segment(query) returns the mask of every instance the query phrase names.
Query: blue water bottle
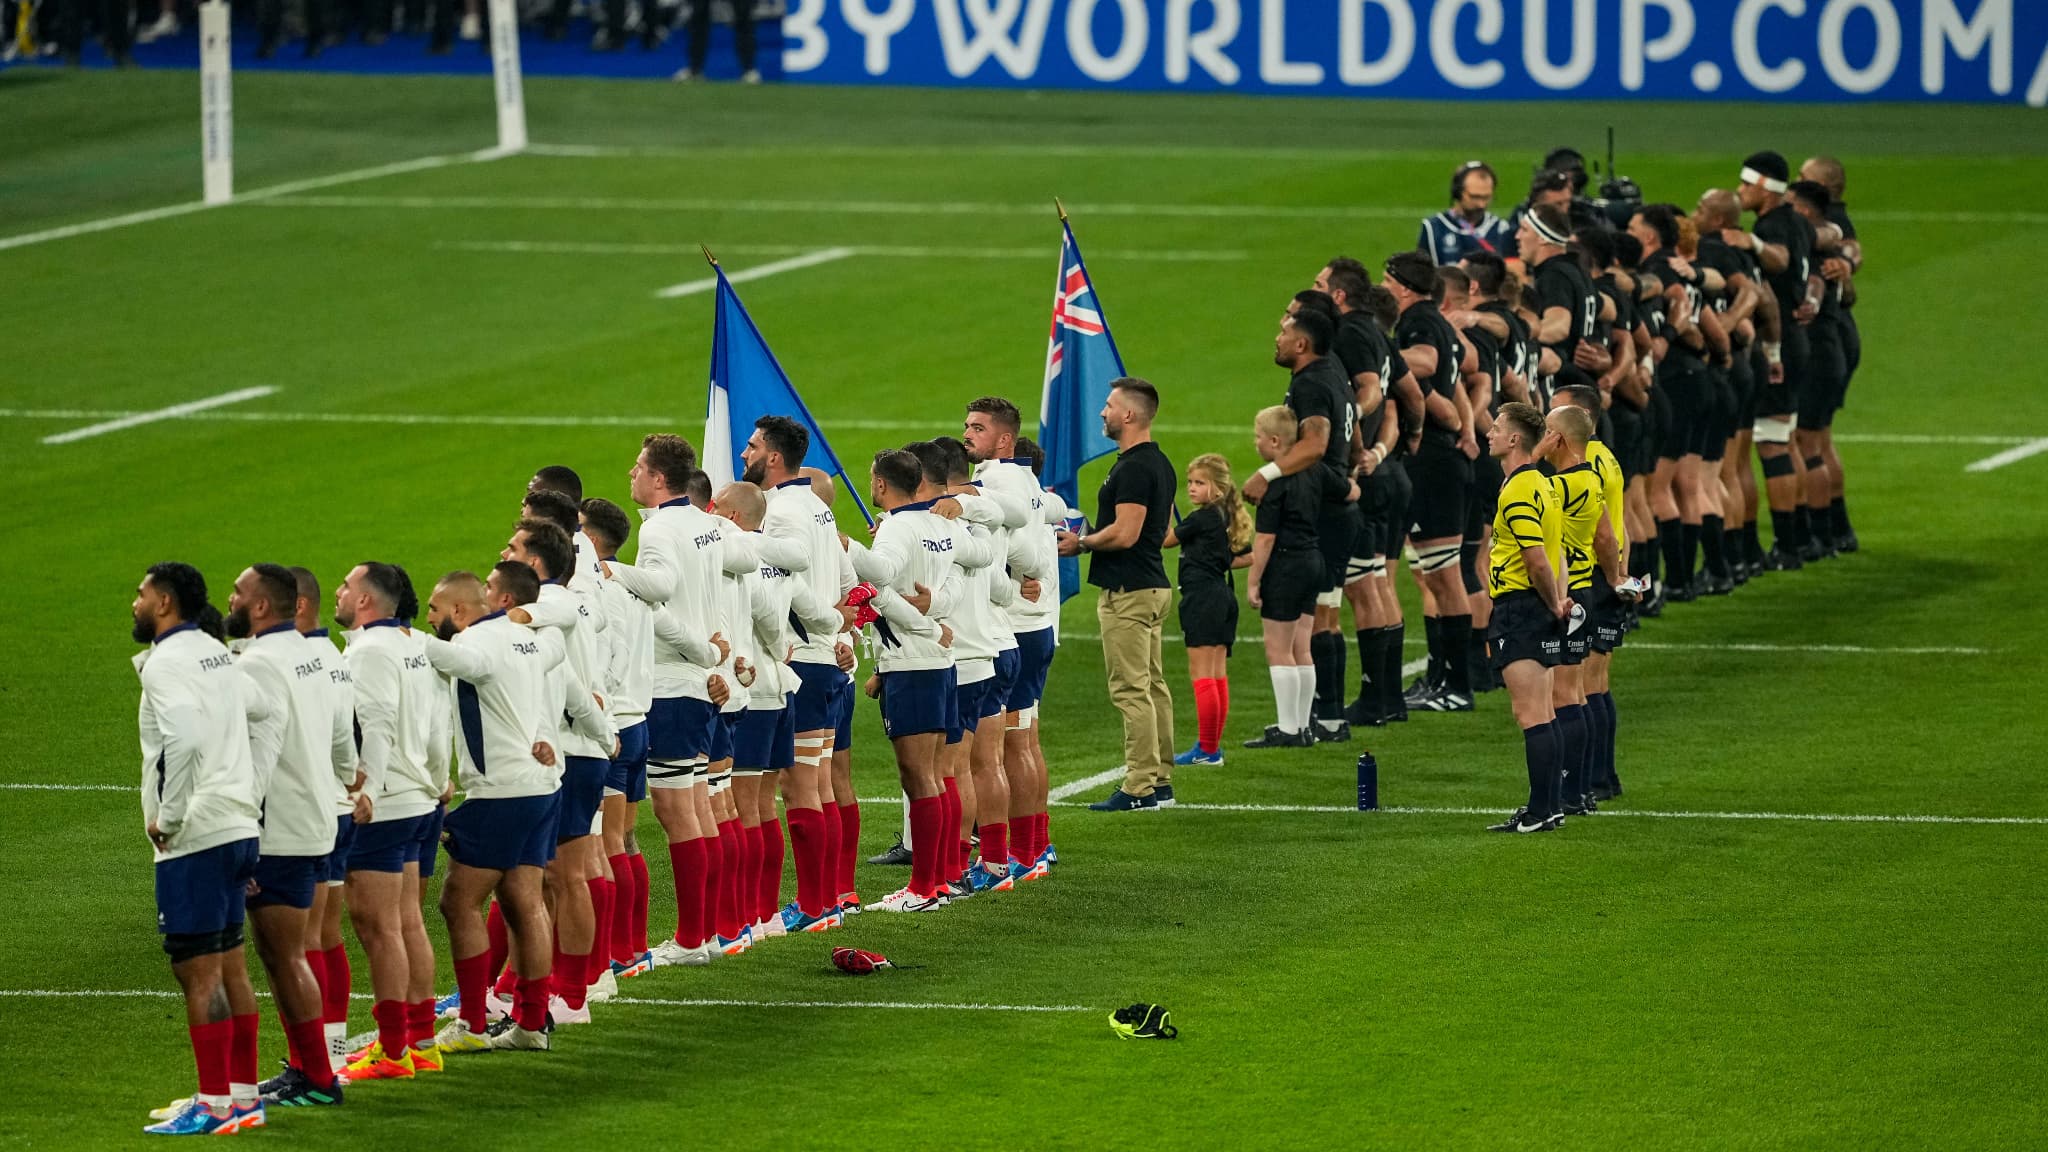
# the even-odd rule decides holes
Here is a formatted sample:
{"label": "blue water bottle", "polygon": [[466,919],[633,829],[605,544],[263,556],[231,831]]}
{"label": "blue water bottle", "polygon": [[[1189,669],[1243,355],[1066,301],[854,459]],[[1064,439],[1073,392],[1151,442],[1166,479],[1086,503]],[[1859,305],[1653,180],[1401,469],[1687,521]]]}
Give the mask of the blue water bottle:
{"label": "blue water bottle", "polygon": [[1378,791],[1378,774],[1376,760],[1370,752],[1366,751],[1359,756],[1357,762],[1357,804],[1360,811],[1376,810],[1379,806]]}

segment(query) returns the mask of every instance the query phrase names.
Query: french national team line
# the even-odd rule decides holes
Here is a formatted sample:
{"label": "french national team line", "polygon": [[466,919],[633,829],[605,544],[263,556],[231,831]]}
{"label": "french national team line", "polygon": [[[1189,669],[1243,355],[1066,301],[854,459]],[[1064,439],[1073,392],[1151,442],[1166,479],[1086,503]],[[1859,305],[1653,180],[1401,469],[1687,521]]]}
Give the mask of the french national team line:
{"label": "french national team line", "polygon": [[[1062,556],[1089,555],[1111,699],[1124,718],[1124,781],[1097,811],[1171,807],[1174,765],[1220,764],[1240,567],[1260,621],[1279,719],[1245,746],[1281,750],[1349,740],[1351,727],[1474,709],[1474,693],[1505,687],[1521,734],[1529,797],[1496,831],[1543,833],[1619,794],[1610,659],[1641,615],[1855,548],[1829,429],[1857,362],[1853,276],[1861,261],[1836,161],[1752,154],[1734,191],[1708,190],[1695,207],[1583,198],[1584,164],[1560,149],[1508,221],[1492,216],[1493,170],[1475,161],[1452,175],[1450,210],[1425,222],[1419,248],[1389,257],[1378,285],[1359,261],[1335,258],[1286,307],[1272,358],[1290,374],[1285,400],[1246,423],[1264,465],[1237,486],[1221,454],[1195,457],[1184,476],[1193,513],[1177,518],[1175,471],[1150,438],[1161,390],[1133,377],[1114,382],[1101,417],[1118,450],[1092,527],[1040,480],[1043,457],[1008,399],[969,402],[960,432],[876,454],[867,493],[884,514],[865,544],[840,529],[831,477],[805,466],[812,432],[790,416],[763,415],[741,453],[742,478],[718,489],[687,440],[648,434],[627,472],[640,517],[632,564],[619,561],[634,521],[561,465],[534,473],[497,564],[440,576],[425,598],[398,564],[364,561],[343,575],[331,599],[342,650],[321,626],[322,588],[311,570],[257,562],[236,575],[223,616],[199,570],[175,561],[150,566],[134,597],[144,820],[154,851],[159,931],[184,997],[198,1091],[153,1113],[152,1134],[229,1134],[266,1125],[266,1106],[340,1105],[345,1087],[440,1073],[448,1056],[541,1049],[654,966],[704,966],[789,934],[830,932],[863,912],[921,913],[1046,877],[1055,863],[1038,711],[1056,644]],[[909,883],[866,904],[854,889],[862,815],[851,773],[852,718],[861,694],[877,701],[905,798]],[[1196,745],[1177,756],[1159,643],[1170,596],[1160,549],[1180,548],[1180,616],[1198,714]],[[664,832],[677,923],[649,944],[649,867],[634,832],[644,802]],[[279,1075],[259,1079],[257,998],[244,953],[249,928],[290,1050]],[[1414,685],[1401,687],[1405,621],[1391,572],[1404,558],[1419,587],[1430,660]],[[347,1050],[352,973],[341,927],[345,911],[366,959],[375,1039]],[[423,898],[445,846],[439,901],[456,988],[440,998]],[[1349,601],[1361,664],[1352,699],[1340,610]],[[1774,529],[1767,554],[1756,530],[1760,486]]]}
{"label": "french national team line", "polygon": [[[744,477],[715,492],[690,443],[672,434],[647,435],[629,473],[641,520],[634,564],[616,560],[632,522],[559,465],[535,473],[497,565],[441,576],[422,607],[405,569],[374,560],[351,568],[334,593],[334,621],[347,635],[341,654],[320,624],[321,590],[312,572],[259,562],[238,574],[223,618],[197,569],[173,561],[149,567],[135,597],[145,818],[155,853],[159,930],[184,994],[199,1091],[153,1113],[155,1134],[225,1133],[265,1125],[265,1105],[338,1105],[345,1085],[438,1073],[449,1054],[548,1049],[556,1027],[590,1022],[592,1005],[656,965],[702,966],[787,934],[828,932],[860,912],[922,912],[1047,876],[1054,860],[1036,718],[1053,649],[1061,500],[1041,488],[1015,405],[990,397],[970,404],[963,433],[877,455],[870,495],[887,514],[864,545],[839,531],[830,477],[803,466],[810,434],[792,418],[762,417],[743,453]],[[878,701],[907,802],[912,877],[902,888],[865,905],[853,887],[861,818],[849,761],[857,685]],[[648,944],[649,870],[633,833],[644,800],[665,832],[678,922],[656,945]],[[289,1043],[281,1074],[258,1083],[256,998],[243,954],[248,923]],[[375,1040],[345,1051],[352,975],[340,928],[344,906],[368,961]],[[421,894],[446,846],[440,901],[457,988],[438,1002]],[[786,827],[796,898],[783,905]]]}

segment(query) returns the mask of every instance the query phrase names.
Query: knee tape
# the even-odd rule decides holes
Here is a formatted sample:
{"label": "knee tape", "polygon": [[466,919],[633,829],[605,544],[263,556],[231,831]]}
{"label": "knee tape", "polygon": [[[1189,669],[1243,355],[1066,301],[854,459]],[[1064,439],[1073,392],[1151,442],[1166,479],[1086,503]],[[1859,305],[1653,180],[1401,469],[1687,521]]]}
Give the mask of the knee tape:
{"label": "knee tape", "polygon": [[1793,476],[1796,471],[1792,458],[1788,454],[1761,458],[1761,470],[1767,479]]}
{"label": "knee tape", "polygon": [[1755,421],[1753,427],[1754,439],[1757,444],[1780,445],[1789,443],[1795,422],[1793,417],[1785,416],[1759,416]]}
{"label": "knee tape", "polygon": [[602,811],[600,810],[592,815],[593,817],[590,832],[592,836],[601,836],[603,829],[603,818]]}
{"label": "knee tape", "polygon": [[723,773],[708,779],[709,795],[716,796],[722,794],[731,786],[732,773]]}
{"label": "knee tape", "polygon": [[1340,587],[1319,593],[1316,598],[1316,605],[1320,608],[1339,608],[1343,602],[1343,591]]}
{"label": "knee tape", "polygon": [[1345,584],[1350,585],[1371,576],[1384,575],[1386,564],[1385,558],[1375,556],[1368,557],[1354,557],[1346,563]]}
{"label": "knee tape", "polygon": [[1420,573],[1431,574],[1448,569],[1459,563],[1461,556],[1461,543],[1455,542],[1449,544],[1436,546],[1424,551],[1417,552],[1412,564]]}
{"label": "knee tape", "polygon": [[234,944],[227,944],[223,942],[228,932],[184,933],[171,933],[164,936],[162,947],[174,965],[184,963],[194,959],[227,951],[240,944],[240,924],[232,928],[236,938]]}

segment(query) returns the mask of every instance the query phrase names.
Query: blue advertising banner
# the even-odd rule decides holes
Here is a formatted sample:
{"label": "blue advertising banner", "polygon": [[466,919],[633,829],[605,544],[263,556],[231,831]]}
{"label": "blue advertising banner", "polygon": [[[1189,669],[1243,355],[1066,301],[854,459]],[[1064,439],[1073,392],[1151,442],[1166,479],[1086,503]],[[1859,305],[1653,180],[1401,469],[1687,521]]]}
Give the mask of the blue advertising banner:
{"label": "blue advertising banner", "polygon": [[783,24],[785,80],[814,83],[1233,92],[1435,99],[1621,99],[2048,103],[2048,0],[790,0]]}

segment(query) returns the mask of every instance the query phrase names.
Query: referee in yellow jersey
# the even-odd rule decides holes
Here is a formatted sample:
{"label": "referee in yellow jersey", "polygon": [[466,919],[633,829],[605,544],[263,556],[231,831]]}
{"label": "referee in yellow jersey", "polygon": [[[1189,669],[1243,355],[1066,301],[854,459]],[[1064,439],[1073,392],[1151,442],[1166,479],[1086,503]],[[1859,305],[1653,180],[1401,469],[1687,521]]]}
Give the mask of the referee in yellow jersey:
{"label": "referee in yellow jersey", "polygon": [[1561,661],[1567,601],[1557,568],[1561,553],[1562,519],[1549,481],[1536,466],[1536,456],[1548,434],[1540,411],[1526,403],[1510,402],[1502,406],[1488,435],[1488,447],[1507,475],[1497,503],[1489,558],[1488,587],[1494,606],[1488,632],[1492,663],[1507,688],[1515,718],[1522,731],[1529,786],[1528,803],[1491,831],[1526,833],[1553,831],[1563,820],[1553,801],[1562,764],[1552,700],[1551,669]]}
{"label": "referee in yellow jersey", "polygon": [[1574,605],[1567,618],[1562,661],[1553,671],[1553,701],[1563,761],[1558,809],[1566,815],[1585,815],[1595,807],[1591,789],[1594,770],[1593,724],[1583,680],[1596,609],[1595,573],[1601,567],[1618,565],[1618,551],[1607,513],[1604,482],[1588,460],[1588,447],[1596,427],[1593,416],[1574,406],[1562,406],[1550,412],[1541,456],[1556,469],[1551,482],[1563,522],[1562,537],[1567,595]]}
{"label": "referee in yellow jersey", "polygon": [[[1627,606],[1637,596],[1627,589],[1620,562],[1629,549],[1624,512],[1625,480],[1618,459],[1597,434],[1585,447],[1585,459],[1600,479],[1607,520],[1615,545],[1615,562],[1611,566],[1602,555],[1596,553],[1588,622],[1588,650],[1581,672],[1586,703],[1593,762],[1590,778],[1593,801],[1606,801],[1623,794],[1615,767],[1617,716],[1609,685],[1612,652],[1623,644]],[[1574,384],[1557,390],[1552,399],[1552,410],[1574,406],[1598,422],[1602,403],[1597,389]]]}

